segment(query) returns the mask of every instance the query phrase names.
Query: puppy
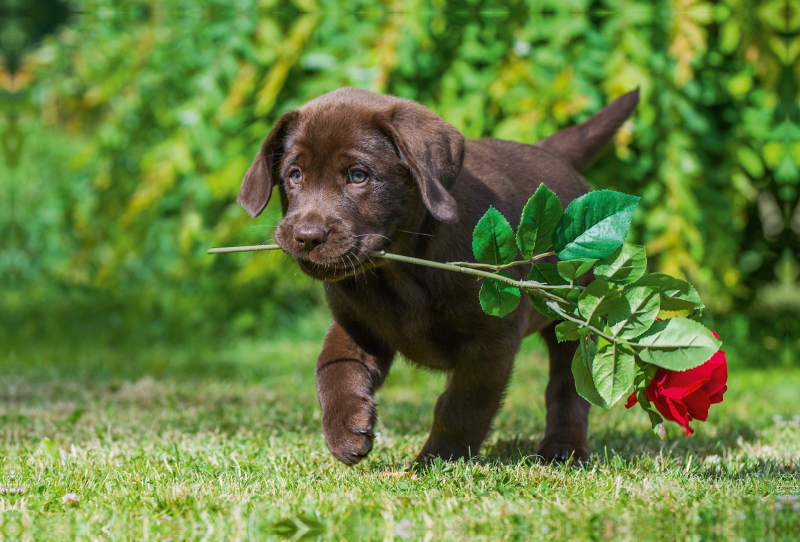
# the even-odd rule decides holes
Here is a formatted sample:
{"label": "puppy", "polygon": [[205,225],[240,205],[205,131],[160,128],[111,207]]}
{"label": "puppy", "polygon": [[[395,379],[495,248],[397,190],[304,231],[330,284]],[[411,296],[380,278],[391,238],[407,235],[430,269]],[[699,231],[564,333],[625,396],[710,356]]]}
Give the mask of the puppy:
{"label": "puppy", "polygon": [[[466,458],[478,452],[500,405],[520,342],[526,335],[540,331],[549,349],[550,380],[546,390],[546,432],[537,452],[545,461],[588,458],[588,403],[577,394],[570,366],[578,342],[557,342],[554,329],[556,323],[535,311],[525,295],[517,309],[502,319],[484,314],[477,299],[481,283],[472,276],[369,257],[370,252],[381,250],[441,262],[473,260],[471,245],[473,228],[491,204],[517,228],[523,206],[542,182],[557,194],[563,206],[590,189],[576,170],[586,165],[609,140],[638,103],[638,89],[623,96],[580,125],[565,129],[533,146],[494,139],[466,139],[450,124],[417,102],[342,87],[280,117],[243,179],[238,201],[253,218],[263,211],[276,184],[284,213],[274,238],[285,252],[295,257],[302,271],[323,283],[333,319],[315,368],[325,441],[333,456],[351,466],[371,452],[377,413],[374,392],[381,386],[397,353],[422,366],[447,373],[447,387],[436,403],[433,426],[417,460]],[[516,279],[525,278],[530,268],[521,265],[508,270]]]}

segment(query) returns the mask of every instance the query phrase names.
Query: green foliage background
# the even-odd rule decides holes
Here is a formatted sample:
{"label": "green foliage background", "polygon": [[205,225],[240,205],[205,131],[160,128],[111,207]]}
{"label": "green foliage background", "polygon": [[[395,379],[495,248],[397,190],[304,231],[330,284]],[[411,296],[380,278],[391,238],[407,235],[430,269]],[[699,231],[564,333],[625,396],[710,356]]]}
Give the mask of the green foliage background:
{"label": "green foliage background", "polygon": [[256,222],[234,203],[241,178],[273,123],[282,113],[335,88],[348,85],[419,100],[471,137],[495,137],[531,143],[586,118],[621,93],[640,86],[642,103],[608,150],[584,173],[592,185],[642,196],[628,241],[646,245],[651,269],[691,280],[708,306],[706,323],[722,334],[731,362],[759,366],[796,363],[800,341],[800,207],[798,201],[800,154],[800,1],[728,0],[714,4],[690,0],[646,2],[568,0],[425,2],[359,1],[342,11],[338,4],[322,0],[213,2],[202,5],[166,0],[120,4],[92,1],[70,3],[65,21],[52,20],[15,2],[0,28],[3,62],[0,120],[0,339],[10,342],[64,336],[192,340],[196,337],[281,334],[322,305],[321,289],[279,253],[206,256],[208,247],[268,242],[281,214],[275,198]]}

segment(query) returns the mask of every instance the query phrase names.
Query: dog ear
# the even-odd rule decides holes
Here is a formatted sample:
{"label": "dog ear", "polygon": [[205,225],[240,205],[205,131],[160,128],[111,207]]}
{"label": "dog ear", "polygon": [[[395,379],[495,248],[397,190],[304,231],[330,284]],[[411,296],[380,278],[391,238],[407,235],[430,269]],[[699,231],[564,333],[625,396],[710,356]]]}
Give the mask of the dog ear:
{"label": "dog ear", "polygon": [[465,141],[463,135],[451,125],[430,110],[413,102],[407,102],[394,108],[390,117],[385,122],[385,128],[394,143],[401,159],[409,169],[420,188],[424,204],[434,217],[443,222],[454,223],[458,220],[457,205],[449,191],[454,185],[463,163]]}
{"label": "dog ear", "polygon": [[237,201],[253,218],[259,215],[267,205],[270,199],[276,173],[275,169],[284,151],[284,139],[289,128],[296,120],[299,115],[298,111],[292,111],[283,115],[269,134],[244,177]]}

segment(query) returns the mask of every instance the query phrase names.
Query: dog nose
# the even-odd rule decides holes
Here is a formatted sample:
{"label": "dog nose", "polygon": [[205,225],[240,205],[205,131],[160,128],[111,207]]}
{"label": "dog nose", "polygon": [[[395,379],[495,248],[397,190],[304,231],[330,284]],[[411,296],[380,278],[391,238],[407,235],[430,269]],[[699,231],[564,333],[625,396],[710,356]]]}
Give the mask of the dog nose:
{"label": "dog nose", "polygon": [[303,245],[306,251],[310,251],[320,244],[324,243],[327,237],[327,233],[323,228],[319,226],[302,225],[295,228],[294,233],[295,241]]}

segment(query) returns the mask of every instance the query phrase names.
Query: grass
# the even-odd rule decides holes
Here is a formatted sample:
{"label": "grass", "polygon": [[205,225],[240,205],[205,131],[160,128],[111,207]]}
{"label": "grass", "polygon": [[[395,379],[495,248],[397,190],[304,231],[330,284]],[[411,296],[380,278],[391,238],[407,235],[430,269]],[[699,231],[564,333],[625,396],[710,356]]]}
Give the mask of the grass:
{"label": "grass", "polygon": [[540,465],[531,457],[543,432],[546,362],[537,339],[526,340],[504,407],[480,456],[470,463],[441,463],[419,473],[404,470],[424,442],[443,378],[399,362],[378,397],[381,407],[378,444],[369,458],[351,469],[339,464],[327,452],[320,430],[312,368],[326,322],[318,318],[288,340],[242,340],[228,344],[118,346],[112,345],[34,346],[13,350],[4,366],[14,378],[4,378],[0,387],[0,491],[0,540],[126,539],[165,540],[360,539],[364,540],[567,539],[573,540],[714,539],[793,539],[800,534],[800,370],[732,370],[724,403],[713,407],[708,423],[696,423],[696,435],[684,440],[678,426],[669,427],[669,442],[659,441],[650,431],[644,413],[618,405],[609,411],[592,410],[590,442],[596,455],[582,468]]}

